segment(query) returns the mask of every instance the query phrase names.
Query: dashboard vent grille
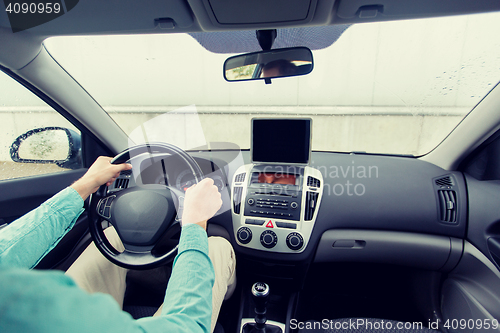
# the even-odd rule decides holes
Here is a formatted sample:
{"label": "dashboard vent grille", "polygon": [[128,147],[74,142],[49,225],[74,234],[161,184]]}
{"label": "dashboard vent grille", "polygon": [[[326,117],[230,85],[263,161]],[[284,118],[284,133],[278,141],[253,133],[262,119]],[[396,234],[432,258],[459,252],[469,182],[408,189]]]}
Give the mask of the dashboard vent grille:
{"label": "dashboard vent grille", "polygon": [[120,188],[121,189],[125,189],[127,188],[129,183],[129,179],[118,178],[115,182],[115,187],[116,189]]}
{"label": "dashboard vent grille", "polygon": [[233,198],[233,205],[234,213],[236,214],[240,214],[241,200],[242,195],[243,187],[234,187]]}
{"label": "dashboard vent grille", "polygon": [[124,175],[127,176],[132,174],[132,170],[123,170],[125,171],[121,171],[120,174],[120,175]]}
{"label": "dashboard vent grille", "polygon": [[305,213],[304,220],[307,221],[311,221],[313,218],[316,206],[317,206],[318,193],[308,191],[307,193],[306,191]]}
{"label": "dashboard vent grille", "polygon": [[320,187],[320,180],[313,177],[309,176],[307,180],[307,186],[314,187]]}
{"label": "dashboard vent grille", "polygon": [[236,175],[235,180],[235,182],[243,182],[245,178],[245,173],[241,173],[241,174]]}
{"label": "dashboard vent grille", "polygon": [[440,211],[440,220],[444,222],[453,223],[457,222],[457,199],[456,192],[452,190],[438,190],[439,205]]}
{"label": "dashboard vent grille", "polygon": [[449,176],[445,176],[447,177],[440,178],[435,180],[435,184],[439,186],[452,186],[454,185],[451,177]]}

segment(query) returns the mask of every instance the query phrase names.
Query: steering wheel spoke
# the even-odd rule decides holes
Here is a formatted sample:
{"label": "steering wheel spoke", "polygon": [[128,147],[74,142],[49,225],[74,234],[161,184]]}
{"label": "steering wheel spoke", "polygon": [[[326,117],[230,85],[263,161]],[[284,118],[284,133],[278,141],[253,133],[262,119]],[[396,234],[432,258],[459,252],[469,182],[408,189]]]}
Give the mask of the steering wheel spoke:
{"label": "steering wheel spoke", "polygon": [[176,208],[176,215],[175,220],[176,224],[181,222],[184,205],[185,192],[181,190],[174,186],[166,186],[166,188],[172,192],[175,195],[176,199],[174,203]]}

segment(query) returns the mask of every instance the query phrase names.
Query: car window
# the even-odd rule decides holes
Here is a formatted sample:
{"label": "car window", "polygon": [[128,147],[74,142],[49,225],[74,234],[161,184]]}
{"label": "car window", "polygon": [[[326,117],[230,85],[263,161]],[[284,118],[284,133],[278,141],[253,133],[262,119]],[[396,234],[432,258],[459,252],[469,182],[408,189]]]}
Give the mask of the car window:
{"label": "car window", "polygon": [[81,167],[81,158],[79,157],[80,131],[57,112],[34,94],[12,78],[0,71],[0,180],[60,172]]}
{"label": "car window", "polygon": [[[190,34],[121,35],[117,36],[67,36],[50,38],[44,42],[49,52],[99,103],[134,141],[166,141],[176,144],[186,143],[194,137],[204,136],[185,149],[199,146],[199,142],[231,142],[244,149],[250,148],[250,119],[254,117],[311,117],[313,121],[312,149],[316,151],[335,151],[422,155],[436,147],[500,80],[500,40],[492,31],[500,31],[500,13],[483,14],[351,25],[331,46],[313,50],[314,68],[311,74],[297,77],[274,79],[270,85],[261,81],[225,82],[222,71],[224,60],[233,54],[212,52],[206,49]],[[223,49],[221,41],[217,46]]]}

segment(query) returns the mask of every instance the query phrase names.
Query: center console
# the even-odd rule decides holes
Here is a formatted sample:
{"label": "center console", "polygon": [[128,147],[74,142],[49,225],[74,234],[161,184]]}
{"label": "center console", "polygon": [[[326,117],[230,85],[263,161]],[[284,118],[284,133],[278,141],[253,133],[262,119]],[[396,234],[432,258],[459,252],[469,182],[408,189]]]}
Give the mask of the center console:
{"label": "center console", "polygon": [[319,171],[309,166],[311,131],[311,120],[299,118],[285,119],[252,119],[252,163],[240,167],[235,173],[232,183],[232,217],[235,239],[240,246],[260,250],[284,253],[295,253],[304,251],[312,233],[323,191],[323,178]]}

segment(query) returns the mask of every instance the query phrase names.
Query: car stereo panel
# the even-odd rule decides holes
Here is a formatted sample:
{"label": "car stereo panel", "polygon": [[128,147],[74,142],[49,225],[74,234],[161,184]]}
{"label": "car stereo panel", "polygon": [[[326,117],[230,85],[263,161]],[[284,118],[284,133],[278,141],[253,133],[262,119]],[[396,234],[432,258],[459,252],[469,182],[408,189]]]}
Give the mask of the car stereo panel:
{"label": "car stereo panel", "polygon": [[323,177],[319,171],[309,166],[268,164],[249,164],[242,166],[235,172],[231,187],[233,227],[235,239],[240,246],[260,250],[281,253],[300,253],[305,249],[309,241],[320,205],[323,189]]}

